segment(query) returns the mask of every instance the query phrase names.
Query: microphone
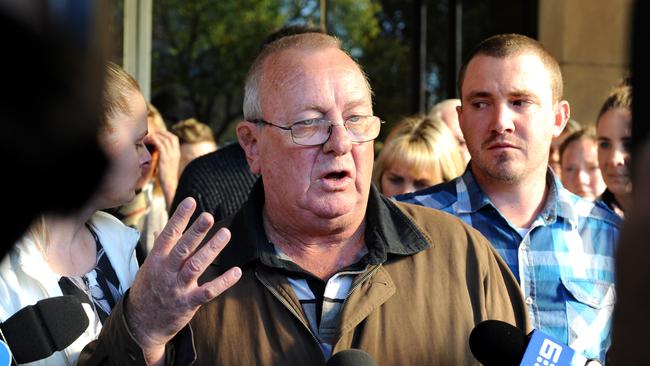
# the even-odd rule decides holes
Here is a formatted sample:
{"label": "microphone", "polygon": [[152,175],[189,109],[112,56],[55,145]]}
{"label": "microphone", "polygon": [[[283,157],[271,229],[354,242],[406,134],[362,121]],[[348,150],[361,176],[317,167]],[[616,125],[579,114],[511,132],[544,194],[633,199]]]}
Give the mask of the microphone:
{"label": "microphone", "polygon": [[348,349],[339,352],[335,354],[327,361],[326,366],[378,366],[375,362],[367,352],[357,349]]}
{"label": "microphone", "polygon": [[48,357],[53,353],[64,349],[74,342],[88,327],[89,321],[80,301],[77,297],[70,295],[42,299],[35,304],[24,307],[7,319],[4,323],[0,323],[0,328],[2,337],[9,347],[14,358],[17,363],[28,363]]}
{"label": "microphone", "polygon": [[514,365],[525,366],[544,365],[567,366],[583,366],[588,365],[592,366],[601,365],[597,360],[589,360],[568,346],[536,329],[527,336],[522,330],[506,322],[495,320],[487,320],[478,324],[472,331],[469,338],[469,346],[475,358],[486,366],[494,366],[498,365],[505,366]]}

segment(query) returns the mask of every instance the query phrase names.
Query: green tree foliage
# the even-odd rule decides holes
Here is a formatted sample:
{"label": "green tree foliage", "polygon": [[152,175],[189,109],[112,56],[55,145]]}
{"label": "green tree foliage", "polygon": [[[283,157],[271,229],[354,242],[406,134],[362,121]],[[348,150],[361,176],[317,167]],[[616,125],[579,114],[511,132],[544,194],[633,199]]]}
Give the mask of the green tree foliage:
{"label": "green tree foliage", "polygon": [[[195,117],[210,124],[221,139],[233,139],[228,135],[228,126],[240,118],[245,73],[259,50],[264,37],[274,30],[286,24],[299,24],[318,25],[320,21],[319,1],[312,0],[298,1],[282,0],[155,0],[154,5],[152,100],[169,123],[188,117]],[[379,10],[377,3],[369,0],[339,0],[328,9],[330,32],[341,37],[346,47],[358,57],[379,33],[379,26],[374,14]]]}
{"label": "green tree foliage", "polygon": [[[320,0],[154,0],[152,100],[169,123],[192,116],[211,125],[220,140],[233,140],[232,123],[240,119],[245,74],[266,36],[283,25],[298,24],[317,26],[321,23]],[[326,25],[328,33],[338,36],[352,56],[359,61],[370,80],[374,93],[375,113],[388,122],[383,129],[384,135],[401,117],[411,114],[413,93],[412,50],[415,16],[419,16],[415,9],[414,0],[326,0]],[[517,32],[535,36],[537,0],[523,0],[519,2],[508,0],[463,0],[463,52],[465,53],[480,40],[494,33]],[[427,0],[427,26],[426,87],[428,109],[438,101],[455,95],[447,95],[448,85],[455,85],[456,74],[448,70],[448,55],[450,51],[448,22],[450,1],[446,0]]]}

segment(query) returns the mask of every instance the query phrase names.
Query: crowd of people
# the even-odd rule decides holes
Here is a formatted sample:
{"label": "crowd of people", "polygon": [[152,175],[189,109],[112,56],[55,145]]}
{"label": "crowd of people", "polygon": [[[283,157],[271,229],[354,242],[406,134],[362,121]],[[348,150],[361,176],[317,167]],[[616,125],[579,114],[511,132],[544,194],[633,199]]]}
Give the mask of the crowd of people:
{"label": "crowd of people", "polygon": [[83,365],[325,364],[333,354],[352,347],[366,351],[379,364],[477,364],[467,342],[471,330],[483,320],[495,319],[510,323],[526,333],[537,328],[592,360],[607,361],[616,291],[615,254],[623,220],[632,203],[630,157],[632,89],[626,79],[607,96],[593,126],[570,120],[570,103],[563,97],[563,81],[559,64],[540,42],[518,34],[495,35],[482,41],[469,54],[460,71],[457,99],[442,100],[426,115],[407,116],[394,124],[376,158],[373,143],[385,122],[373,113],[372,88],[362,69],[342,47],[340,40],[314,29],[294,27],[269,37],[249,70],[244,87],[243,120],[236,125],[237,143],[218,148],[209,126],[190,118],[168,126],[154,106],[146,103],[135,80],[116,64],[107,65],[98,143],[110,162],[97,193],[73,214],[42,214],[0,263],[0,320],[5,320],[24,307],[45,298],[71,294],[82,300],[90,325],[76,341],[40,364]]}

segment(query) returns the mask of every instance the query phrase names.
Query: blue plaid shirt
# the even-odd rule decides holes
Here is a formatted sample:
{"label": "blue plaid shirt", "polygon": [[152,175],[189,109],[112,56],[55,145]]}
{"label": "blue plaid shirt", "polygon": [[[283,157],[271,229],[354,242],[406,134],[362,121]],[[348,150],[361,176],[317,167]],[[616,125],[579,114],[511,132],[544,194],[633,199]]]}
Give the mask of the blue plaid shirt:
{"label": "blue plaid shirt", "polygon": [[610,345],[611,317],[615,300],[615,283],[614,258],[621,220],[601,202],[587,201],[567,191],[549,169],[546,185],[550,188],[546,205],[523,238],[514,226],[504,217],[480,188],[468,167],[462,176],[454,180],[417,192],[397,197],[398,200],[439,209],[455,215],[481,232],[498,251],[520,283],[533,327],[546,333],[569,345],[589,358],[596,358],[604,362],[606,352]]}

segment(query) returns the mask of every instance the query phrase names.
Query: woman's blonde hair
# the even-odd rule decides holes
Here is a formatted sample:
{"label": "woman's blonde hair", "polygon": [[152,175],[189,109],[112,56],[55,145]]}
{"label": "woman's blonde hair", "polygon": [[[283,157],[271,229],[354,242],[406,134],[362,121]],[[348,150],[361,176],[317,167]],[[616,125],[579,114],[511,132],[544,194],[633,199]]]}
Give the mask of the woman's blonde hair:
{"label": "woman's blonde hair", "polygon": [[132,112],[129,106],[129,101],[132,96],[133,92],[140,92],[139,86],[136,80],[116,63],[108,62],[106,69],[102,98],[102,113],[101,126],[111,132],[111,127],[109,121],[118,114],[125,114],[130,115]]}
{"label": "woman's blonde hair", "polygon": [[401,120],[389,134],[381,151],[375,163],[373,171],[373,181],[381,191],[381,178],[384,172],[391,167],[396,165],[410,167],[412,171],[429,171],[433,177],[441,177],[439,183],[445,182],[460,176],[465,168],[462,157],[455,140],[451,132],[440,118],[419,115],[411,117],[407,117]]}

